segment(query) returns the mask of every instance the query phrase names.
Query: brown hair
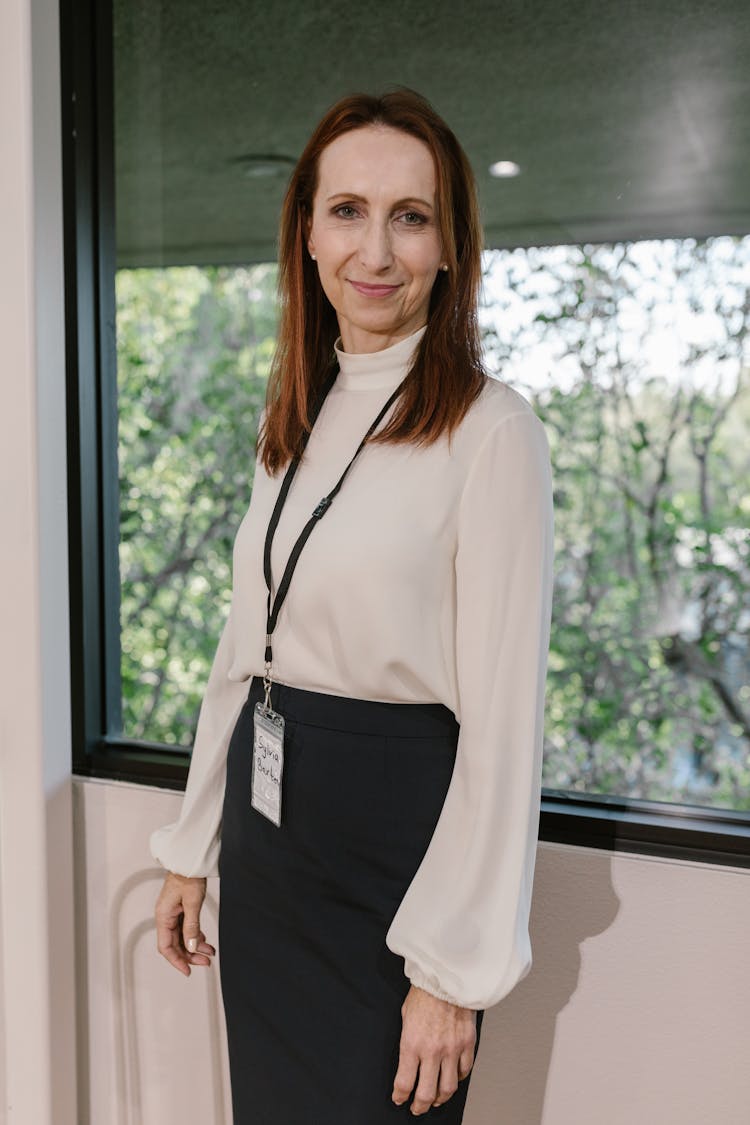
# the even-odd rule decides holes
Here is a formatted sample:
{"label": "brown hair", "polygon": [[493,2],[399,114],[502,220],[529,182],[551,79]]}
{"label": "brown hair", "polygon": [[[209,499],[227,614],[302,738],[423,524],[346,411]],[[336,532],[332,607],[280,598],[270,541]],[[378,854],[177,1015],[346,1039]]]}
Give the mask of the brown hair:
{"label": "brown hair", "polygon": [[317,271],[306,250],[306,223],[312,214],[320,153],[338,136],[368,125],[385,125],[405,132],[428,144],[435,163],[437,217],[448,271],[439,271],[432,290],[427,324],[389,422],[367,440],[377,442],[432,444],[446,429],[449,437],[481,390],[485,379],[477,312],[481,275],[482,234],[474,175],[467,157],[452,131],[424,97],[406,87],[378,96],[359,93],[342,98],[329,109],[315,129],[297,163],[287,189],[280,218],[278,287],[280,318],[277,344],[269,377],[264,424],[255,447],[271,476],[293,456],[301,456],[303,436],[310,431],[310,410],[335,361],[333,346],[339,332],[337,317],[321,286]]}

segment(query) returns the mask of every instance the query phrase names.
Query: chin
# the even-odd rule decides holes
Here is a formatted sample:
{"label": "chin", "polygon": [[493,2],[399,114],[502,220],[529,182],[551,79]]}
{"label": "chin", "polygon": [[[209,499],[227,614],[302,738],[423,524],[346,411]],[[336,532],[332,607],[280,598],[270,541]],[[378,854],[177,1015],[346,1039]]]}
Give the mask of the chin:
{"label": "chin", "polygon": [[401,315],[401,310],[396,310],[392,307],[388,308],[384,301],[383,304],[364,310],[360,307],[348,315],[344,313],[353,325],[364,327],[371,325],[376,325],[380,328],[387,327],[396,327],[409,318]]}

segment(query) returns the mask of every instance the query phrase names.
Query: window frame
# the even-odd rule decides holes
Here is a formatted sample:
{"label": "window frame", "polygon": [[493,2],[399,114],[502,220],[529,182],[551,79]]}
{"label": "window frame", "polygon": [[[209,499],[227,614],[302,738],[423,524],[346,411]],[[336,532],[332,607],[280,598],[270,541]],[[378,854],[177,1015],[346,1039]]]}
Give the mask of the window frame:
{"label": "window frame", "polygon": [[[61,0],[62,138],[63,156],[71,667],[73,774],[184,790],[190,761],[190,750],[118,736],[121,710],[118,643],[116,653],[110,639],[119,635],[119,531],[117,453],[117,358],[116,354],[112,16],[110,0]],[[538,837],[541,841],[746,868],[750,867],[750,813],[684,804],[543,789]]]}

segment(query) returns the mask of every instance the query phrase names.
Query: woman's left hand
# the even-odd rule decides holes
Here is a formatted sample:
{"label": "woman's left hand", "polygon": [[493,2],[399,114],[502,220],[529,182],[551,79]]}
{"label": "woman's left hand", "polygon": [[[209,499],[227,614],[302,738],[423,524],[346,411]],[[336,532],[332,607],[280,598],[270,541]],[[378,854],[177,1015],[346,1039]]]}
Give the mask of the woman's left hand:
{"label": "woman's left hand", "polygon": [[410,1095],[419,1074],[419,1079],[410,1111],[415,1115],[427,1112],[430,1107],[444,1104],[455,1092],[459,1082],[469,1074],[473,1066],[476,1037],[476,1011],[458,1006],[434,996],[412,984],[401,1008],[402,1022],[398,1068],[391,1099],[400,1106]]}

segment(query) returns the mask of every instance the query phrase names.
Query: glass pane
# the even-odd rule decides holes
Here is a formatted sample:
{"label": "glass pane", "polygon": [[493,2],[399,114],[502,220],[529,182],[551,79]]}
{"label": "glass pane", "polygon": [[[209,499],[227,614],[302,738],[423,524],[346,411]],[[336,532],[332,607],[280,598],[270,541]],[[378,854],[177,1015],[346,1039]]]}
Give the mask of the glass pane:
{"label": "glass pane", "polygon": [[529,398],[548,429],[555,473],[556,577],[547,695],[544,784],[551,789],[713,805],[737,809],[750,809],[750,643],[750,355],[747,332],[750,238],[719,237],[702,242],[688,239],[491,252],[486,257],[483,316],[486,352],[503,377]]}
{"label": "glass pane", "polygon": [[200,701],[230,598],[232,540],[248,504],[253,482],[255,439],[275,337],[275,264],[246,267],[175,267],[119,270],[116,281],[118,345],[121,619],[123,729],[128,736],[171,744],[191,744]]}
{"label": "glass pane", "polygon": [[323,110],[345,92],[407,84],[428,96],[463,142],[478,177],[486,240],[482,317],[488,368],[524,393],[548,428],[555,476],[556,582],[547,697],[544,784],[552,790],[675,801],[742,810],[750,807],[750,485],[748,357],[750,250],[748,72],[739,43],[743,9],[725,4],[721,20],[695,0],[667,19],[658,7],[524,5],[438,4],[403,25],[403,5],[330,5],[317,9],[287,0],[261,8],[229,0],[210,6],[115,0],[115,59],[118,367],[120,430],[123,732],[129,736],[188,746],[230,592],[231,542],[252,490],[254,441],[275,334],[275,264],[278,214],[289,169]]}

